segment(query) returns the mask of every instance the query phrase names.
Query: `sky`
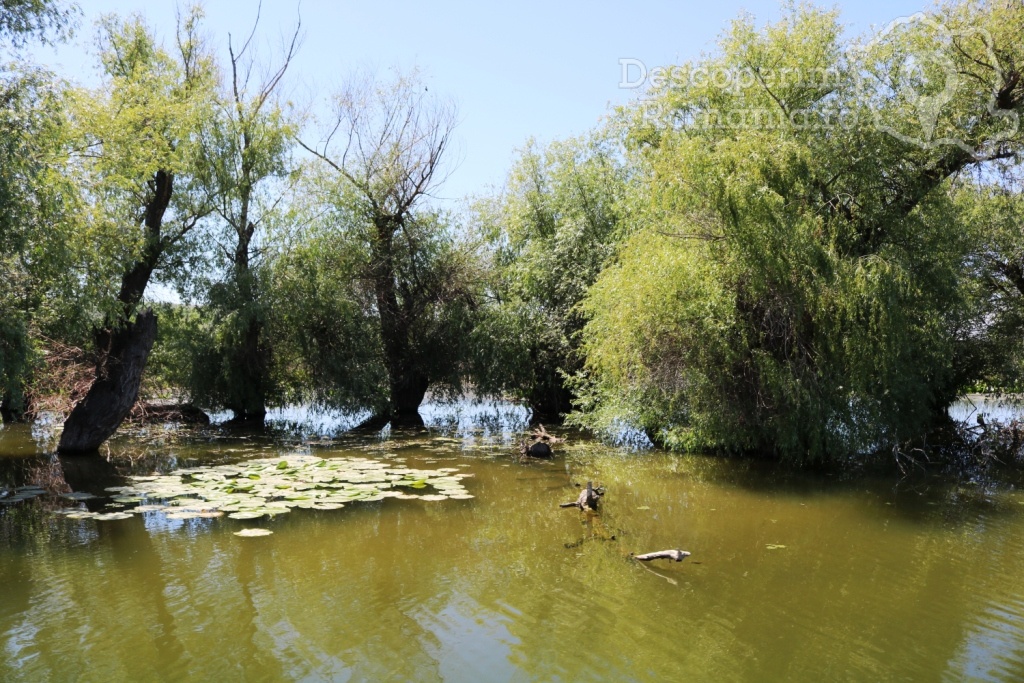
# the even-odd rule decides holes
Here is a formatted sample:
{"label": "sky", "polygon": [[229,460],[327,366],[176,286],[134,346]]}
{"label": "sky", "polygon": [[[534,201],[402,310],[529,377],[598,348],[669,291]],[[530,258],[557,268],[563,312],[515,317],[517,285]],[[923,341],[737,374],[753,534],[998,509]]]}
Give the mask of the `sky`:
{"label": "sky", "polygon": [[[635,97],[638,90],[620,87],[623,60],[638,60],[649,68],[681,63],[714,50],[717,38],[740,13],[751,13],[759,23],[778,19],[782,5],[776,0],[677,2],[658,0],[635,5],[626,2],[529,0],[505,3],[434,0],[430,2],[315,0],[264,0],[256,36],[264,56],[273,57],[282,40],[290,38],[301,16],[303,44],[288,73],[292,99],[318,107],[339,84],[358,70],[420,69],[429,88],[456,101],[459,117],[456,152],[441,197],[453,201],[500,186],[520,147],[532,137],[543,143],[587,132],[615,106]],[[33,55],[65,76],[90,86],[99,82],[94,48],[95,20],[105,13],[139,13],[168,45],[173,41],[177,3],[172,0],[78,0],[84,16],[73,43],[57,48],[38,48]],[[205,30],[224,63],[229,33],[237,44],[249,35],[257,16],[258,0],[207,0]],[[892,20],[926,9],[931,0],[851,0],[838,7],[851,37],[882,29]]]}

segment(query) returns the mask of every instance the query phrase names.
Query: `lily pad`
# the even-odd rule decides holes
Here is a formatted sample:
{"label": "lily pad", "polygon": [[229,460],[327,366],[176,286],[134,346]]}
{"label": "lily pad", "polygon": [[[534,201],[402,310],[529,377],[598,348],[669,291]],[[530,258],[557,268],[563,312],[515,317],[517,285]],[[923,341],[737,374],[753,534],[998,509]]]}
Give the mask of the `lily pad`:
{"label": "lily pad", "polygon": [[98,497],[90,493],[82,492],[72,492],[70,493],[61,494],[61,497],[71,500],[80,501],[89,500]]}
{"label": "lily pad", "polygon": [[251,528],[238,531],[233,535],[244,537],[258,537],[271,535],[273,531],[267,529],[257,528]]}
{"label": "lily pad", "polygon": [[166,474],[131,478],[131,486],[111,487],[114,505],[143,503],[124,512],[161,512],[171,519],[192,519],[226,515],[230,518],[245,520],[286,513],[296,508],[326,511],[340,509],[347,503],[381,501],[387,498],[416,498],[427,501],[473,498],[462,484],[462,479],[470,475],[455,468],[415,469],[371,458],[351,457],[325,459],[302,454],[289,454],[286,460],[280,457],[262,458],[234,465],[183,468]]}
{"label": "lily pad", "polygon": [[241,519],[245,520],[256,519],[262,517],[266,514],[261,511],[240,511],[229,514],[228,517],[232,519]]}
{"label": "lily pad", "polygon": [[101,521],[108,521],[128,519],[132,517],[132,513],[122,512],[112,512],[110,513],[93,513],[92,518]]}

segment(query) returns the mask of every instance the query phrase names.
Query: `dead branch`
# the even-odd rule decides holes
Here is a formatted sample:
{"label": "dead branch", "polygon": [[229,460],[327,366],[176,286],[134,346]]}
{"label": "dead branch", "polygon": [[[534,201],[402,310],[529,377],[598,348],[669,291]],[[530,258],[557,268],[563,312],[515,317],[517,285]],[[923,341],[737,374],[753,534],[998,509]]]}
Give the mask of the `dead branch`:
{"label": "dead branch", "polygon": [[551,457],[553,452],[550,445],[560,443],[565,440],[552,435],[547,432],[543,425],[538,425],[531,433],[527,439],[523,440],[520,444],[520,451],[521,455],[525,456],[545,458]]}
{"label": "dead branch", "polygon": [[656,559],[671,559],[677,562],[681,562],[692,553],[676,549],[669,549],[638,555],[633,555],[634,559],[642,561],[650,561]]}

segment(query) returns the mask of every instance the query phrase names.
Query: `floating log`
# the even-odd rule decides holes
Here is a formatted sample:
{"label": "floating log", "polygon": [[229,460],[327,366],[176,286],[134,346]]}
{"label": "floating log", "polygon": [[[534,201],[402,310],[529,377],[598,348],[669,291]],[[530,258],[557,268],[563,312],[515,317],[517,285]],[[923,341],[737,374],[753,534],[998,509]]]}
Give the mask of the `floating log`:
{"label": "floating log", "polygon": [[591,481],[587,481],[586,488],[582,490],[576,501],[560,504],[561,508],[577,507],[581,510],[597,510],[599,498],[604,494],[603,488],[594,488]]}
{"label": "floating log", "polygon": [[676,549],[669,549],[660,551],[648,553],[640,555],[634,555],[634,559],[642,561],[650,561],[656,559],[671,559],[677,562],[681,562],[692,553]]}

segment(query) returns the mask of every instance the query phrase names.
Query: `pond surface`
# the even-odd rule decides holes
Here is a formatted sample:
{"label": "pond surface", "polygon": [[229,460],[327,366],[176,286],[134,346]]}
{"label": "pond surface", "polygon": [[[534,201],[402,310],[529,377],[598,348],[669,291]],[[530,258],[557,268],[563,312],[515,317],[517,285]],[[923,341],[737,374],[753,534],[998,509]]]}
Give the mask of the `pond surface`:
{"label": "pond surface", "polygon": [[[0,681],[336,681],[1018,681],[1024,679],[1024,494],[1012,485],[884,476],[849,478],[787,474],[762,463],[620,450],[570,437],[551,461],[519,462],[508,432],[442,426],[429,433],[333,441],[215,433],[191,438],[157,430],[119,437],[106,458],[62,459],[39,454],[27,429],[0,429],[0,490],[35,485],[47,491],[0,508]],[[111,487],[130,486],[133,476],[300,456],[331,462],[365,458],[385,469],[459,471],[466,495],[355,500],[338,509],[301,509],[254,519],[213,518],[179,519],[160,509],[111,520],[69,518],[59,510],[110,511]],[[599,516],[558,507],[574,498],[588,479],[606,488]],[[692,552],[686,561],[640,564],[628,555],[671,548]],[[99,497],[80,502],[59,496],[71,490]],[[235,533],[253,527],[273,534],[242,538]]]}

